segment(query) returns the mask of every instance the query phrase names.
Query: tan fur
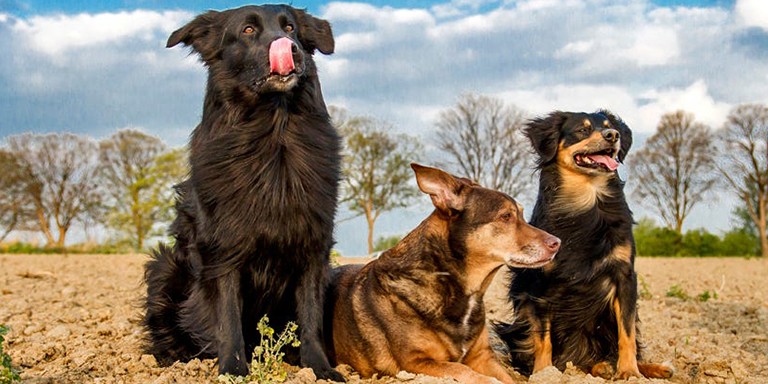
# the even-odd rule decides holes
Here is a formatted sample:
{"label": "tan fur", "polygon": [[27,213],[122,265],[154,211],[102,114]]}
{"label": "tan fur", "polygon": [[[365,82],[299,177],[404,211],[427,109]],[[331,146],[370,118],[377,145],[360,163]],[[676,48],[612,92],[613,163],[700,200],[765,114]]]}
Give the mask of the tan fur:
{"label": "tan fur", "polygon": [[613,251],[611,255],[614,259],[628,263],[631,263],[632,250],[631,249],[631,244],[628,243],[623,245],[617,246]]}
{"label": "tan fur", "polygon": [[536,373],[547,367],[552,366],[552,348],[550,328],[550,324],[548,320],[544,325],[544,329],[538,329],[538,327],[534,327],[533,331],[534,351],[534,363],[533,372]]}
{"label": "tan fur", "polygon": [[623,325],[622,316],[622,311],[618,298],[613,302],[614,313],[617,319],[619,340],[618,345],[619,349],[618,352],[617,371],[616,376],[621,379],[627,379],[630,377],[643,377],[638,369],[637,356],[637,351],[635,327],[635,323],[634,318],[630,320],[627,325],[630,329],[629,334]]}
{"label": "tan fur", "polygon": [[570,212],[582,212],[591,208],[595,205],[599,197],[609,195],[608,182],[614,174],[604,174],[598,175],[590,174],[586,174],[578,168],[573,159],[575,153],[578,153],[590,145],[591,140],[598,140],[599,133],[595,132],[588,139],[565,148],[561,142],[557,154],[557,162],[561,165],[558,169],[563,180],[557,193],[560,202],[554,209]]}

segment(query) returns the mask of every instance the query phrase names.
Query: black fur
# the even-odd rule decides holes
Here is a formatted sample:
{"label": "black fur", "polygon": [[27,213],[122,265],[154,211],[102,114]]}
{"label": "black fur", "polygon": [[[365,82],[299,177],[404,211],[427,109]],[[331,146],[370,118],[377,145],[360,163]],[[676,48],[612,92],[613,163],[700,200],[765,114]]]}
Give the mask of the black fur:
{"label": "black fur", "polygon": [[[246,374],[251,355],[260,338],[255,325],[264,314],[269,316],[271,327],[280,332],[289,320],[298,320],[300,336],[300,364],[313,368],[318,377],[344,381],[329,365],[322,346],[323,297],[327,281],[340,170],[340,138],[330,122],[312,57],[315,49],[332,54],[334,45],[330,24],[289,6],[246,6],[221,12],[209,11],[170,35],[168,48],[183,42],[201,56],[209,74],[201,124],[192,133],[190,148],[191,176],[178,186],[177,217],[170,230],[176,241],[172,247],[161,245],[146,266],[147,297],[144,323],[149,335],[147,351],[156,356],[161,365],[197,357],[218,357],[219,373]],[[294,41],[295,72],[285,77],[270,73],[269,52],[271,42],[284,36]]]}
{"label": "black fur", "polygon": [[[510,347],[513,366],[525,374],[530,374],[534,359],[530,342],[532,325],[551,322],[552,363],[562,371],[569,361],[587,372],[597,363],[605,361],[616,362],[618,351],[617,323],[608,297],[617,297],[624,312],[623,324],[636,317],[637,283],[634,268],[635,247],[632,231],[633,219],[623,191],[624,184],[616,171],[603,173],[606,180],[603,192],[591,205],[579,210],[561,209],[567,198],[562,196],[564,181],[557,157],[560,146],[564,149],[583,141],[595,130],[604,130],[602,123],[607,118],[611,127],[620,133],[620,146],[615,156],[619,161],[623,161],[631,145],[631,131],[622,121],[607,111],[600,111],[594,114],[555,112],[546,117],[533,120],[526,127],[525,132],[537,154],[540,173],[539,192],[530,223],[560,238],[563,242],[558,255],[550,265],[540,269],[514,269],[509,296],[513,303],[516,316],[514,323],[499,329],[503,339]],[[617,247],[631,243],[631,252],[626,260],[619,260],[612,256]],[[582,130],[584,119],[595,121],[591,129]]]}

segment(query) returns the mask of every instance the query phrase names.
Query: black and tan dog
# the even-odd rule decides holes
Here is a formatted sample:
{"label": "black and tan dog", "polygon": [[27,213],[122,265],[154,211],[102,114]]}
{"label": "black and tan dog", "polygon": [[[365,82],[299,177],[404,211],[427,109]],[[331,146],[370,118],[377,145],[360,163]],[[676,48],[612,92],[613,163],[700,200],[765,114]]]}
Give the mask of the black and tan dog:
{"label": "black and tan dog", "polygon": [[490,346],[484,311],[483,296],[495,273],[504,265],[523,267],[539,267],[551,261],[561,244],[559,239],[526,223],[520,205],[508,195],[481,187],[464,178],[457,178],[441,170],[412,164],[419,187],[425,193],[429,194],[436,209],[433,213],[399,243],[365,266],[346,266],[336,270],[329,296],[330,307],[325,314],[332,314],[332,336],[336,362],[350,365],[366,378],[374,374],[394,375],[401,371],[453,378],[466,383],[512,382],[512,378],[496,358]]}
{"label": "black and tan dog", "polygon": [[623,183],[616,170],[629,151],[632,140],[631,131],[621,120],[607,111],[593,113],[555,112],[546,117],[531,121],[525,131],[539,157],[540,181],[538,197],[531,219],[531,224],[561,238],[563,243],[557,260],[543,268],[535,269],[513,268],[514,275],[509,294],[515,309],[515,320],[502,337],[510,346],[513,366],[525,373],[535,372],[552,365],[562,370],[569,361],[596,376],[625,378],[644,375],[648,377],[665,378],[673,374],[669,367],[656,364],[638,364],[640,349],[637,339],[637,279],[634,269],[635,247],[632,231],[633,218],[623,192]]}

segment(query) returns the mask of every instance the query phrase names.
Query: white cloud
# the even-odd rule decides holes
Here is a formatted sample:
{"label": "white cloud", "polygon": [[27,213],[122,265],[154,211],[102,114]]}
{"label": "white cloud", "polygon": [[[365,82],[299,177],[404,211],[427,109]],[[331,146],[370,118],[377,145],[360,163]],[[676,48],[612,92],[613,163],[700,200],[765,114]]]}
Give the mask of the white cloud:
{"label": "white cloud", "polygon": [[736,15],[743,25],[749,27],[758,27],[768,31],[768,3],[764,0],[737,0],[734,8]]}
{"label": "white cloud", "polygon": [[647,104],[640,106],[639,109],[642,114],[650,118],[654,118],[657,124],[662,114],[681,110],[691,112],[695,115],[696,120],[706,124],[715,129],[720,128],[732,107],[730,103],[715,100],[709,91],[706,82],[700,79],[683,89],[677,88],[658,89],[650,90],[641,95],[641,99],[648,100]]}
{"label": "white cloud", "polygon": [[180,26],[182,20],[190,19],[190,14],[186,12],[176,11],[159,12],[139,10],[129,12],[69,15],[35,16],[27,20],[21,19],[12,27],[18,36],[28,40],[32,49],[50,56],[59,56],[69,51],[97,45],[118,44],[123,40],[130,38],[151,41],[155,36],[155,32],[169,33]]}
{"label": "white cloud", "polygon": [[676,32],[670,28],[655,26],[651,26],[638,29],[631,47],[621,50],[619,54],[629,61],[635,61],[640,67],[649,66],[659,66],[668,64],[678,57],[680,51]]}

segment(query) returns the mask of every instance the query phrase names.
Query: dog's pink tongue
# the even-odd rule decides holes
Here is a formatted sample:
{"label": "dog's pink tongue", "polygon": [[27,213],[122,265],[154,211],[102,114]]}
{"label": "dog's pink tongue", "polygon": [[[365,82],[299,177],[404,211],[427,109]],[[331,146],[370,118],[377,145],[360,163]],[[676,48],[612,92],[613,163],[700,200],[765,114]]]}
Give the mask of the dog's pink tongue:
{"label": "dog's pink tongue", "polygon": [[270,68],[271,72],[284,76],[288,75],[293,71],[295,67],[293,59],[293,53],[292,49],[293,45],[293,41],[289,38],[283,37],[272,42],[270,46],[269,52]]}
{"label": "dog's pink tongue", "polygon": [[619,164],[615,159],[609,156],[605,155],[590,155],[589,158],[593,161],[604,165],[612,171],[616,170],[618,168]]}

